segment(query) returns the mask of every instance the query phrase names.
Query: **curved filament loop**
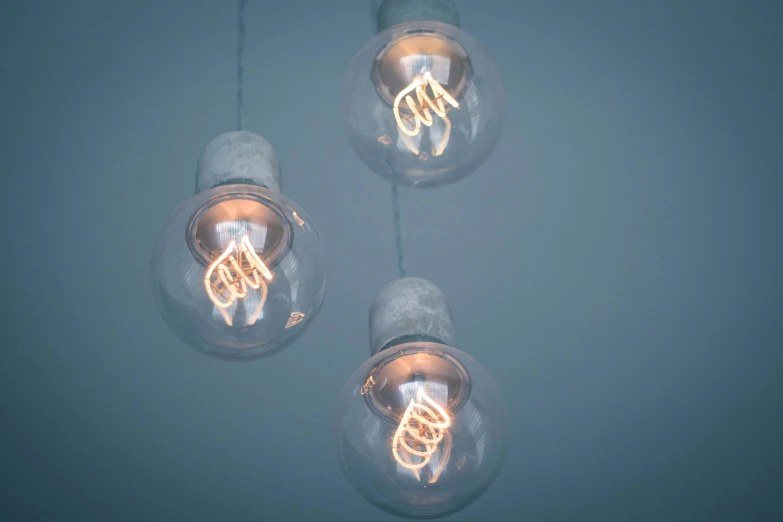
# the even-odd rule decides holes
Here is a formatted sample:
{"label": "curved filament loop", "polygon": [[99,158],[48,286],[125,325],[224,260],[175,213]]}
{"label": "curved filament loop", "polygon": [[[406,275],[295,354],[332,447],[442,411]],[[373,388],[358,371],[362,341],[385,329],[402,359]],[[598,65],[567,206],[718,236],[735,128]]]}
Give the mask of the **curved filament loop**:
{"label": "curved filament loop", "polygon": [[210,299],[218,308],[229,326],[232,325],[231,318],[225,309],[234,304],[238,299],[245,298],[248,294],[248,288],[260,291],[259,301],[248,320],[247,325],[253,325],[258,317],[267,297],[267,288],[266,281],[273,280],[273,275],[256,253],[247,235],[244,235],[238,244],[232,239],[225,251],[208,267],[204,279],[204,283],[207,294]]}
{"label": "curved filament loop", "polygon": [[[416,136],[421,131],[421,124],[432,126],[434,122],[431,111],[441,118],[446,118],[447,109],[444,100],[454,108],[459,108],[459,104],[432,76],[429,71],[424,73],[423,78],[417,78],[407,87],[400,92],[395,99],[393,106],[394,115],[401,131],[408,136]],[[404,98],[411,116],[401,117],[399,106]],[[444,136],[444,142],[441,146],[441,150],[445,148],[449,136]],[[433,99],[429,95],[426,89],[429,84]],[[412,91],[416,95],[416,101],[411,95]]]}
{"label": "curved filament loop", "polygon": [[[413,471],[419,477],[418,471],[430,462],[439,445],[445,436],[448,443],[435,474],[440,474],[450,454],[450,442],[451,438],[447,432],[447,428],[452,424],[445,410],[420,389],[416,399],[412,399],[393,437],[392,452],[395,459],[402,467]],[[438,479],[433,474],[431,482]]]}

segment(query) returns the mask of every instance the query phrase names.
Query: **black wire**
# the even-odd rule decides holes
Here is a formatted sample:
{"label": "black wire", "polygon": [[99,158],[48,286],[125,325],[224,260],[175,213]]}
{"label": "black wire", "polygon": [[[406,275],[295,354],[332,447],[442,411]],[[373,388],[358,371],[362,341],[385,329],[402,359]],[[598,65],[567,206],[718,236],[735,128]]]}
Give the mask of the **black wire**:
{"label": "black wire", "polygon": [[245,31],[245,14],[246,0],[239,0],[238,13],[238,36],[237,59],[237,122],[238,130],[242,130],[244,126],[244,110],[243,81],[244,71],[242,62],[244,53],[246,32]]}
{"label": "black wire", "polygon": [[397,258],[397,262],[400,275],[401,278],[405,278],[407,273],[407,269],[404,248],[404,235],[402,226],[399,199],[399,188],[397,184],[392,183],[392,192],[393,218],[396,238]]}

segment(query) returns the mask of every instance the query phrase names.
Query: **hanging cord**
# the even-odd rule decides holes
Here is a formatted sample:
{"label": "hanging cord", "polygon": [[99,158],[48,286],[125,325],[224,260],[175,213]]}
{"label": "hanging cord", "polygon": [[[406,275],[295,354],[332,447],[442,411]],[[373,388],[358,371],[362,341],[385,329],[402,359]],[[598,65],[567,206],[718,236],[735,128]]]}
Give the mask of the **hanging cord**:
{"label": "hanging cord", "polygon": [[244,73],[243,66],[243,59],[245,44],[245,14],[246,0],[239,0],[238,13],[238,35],[237,58],[237,122],[238,130],[243,130],[244,124],[244,109],[243,80]]}
{"label": "hanging cord", "polygon": [[400,278],[405,278],[407,273],[407,268],[404,249],[404,234],[401,219],[399,196],[399,187],[395,184],[391,184],[392,194],[393,216],[396,238],[397,260]]}
{"label": "hanging cord", "polygon": [[[407,278],[407,266],[404,247],[404,232],[401,219],[399,188],[396,184],[392,183],[391,187],[393,218],[396,240],[397,262],[400,278]],[[370,14],[373,31],[372,34],[375,35],[376,31],[378,16],[378,12],[383,0],[368,0]]]}

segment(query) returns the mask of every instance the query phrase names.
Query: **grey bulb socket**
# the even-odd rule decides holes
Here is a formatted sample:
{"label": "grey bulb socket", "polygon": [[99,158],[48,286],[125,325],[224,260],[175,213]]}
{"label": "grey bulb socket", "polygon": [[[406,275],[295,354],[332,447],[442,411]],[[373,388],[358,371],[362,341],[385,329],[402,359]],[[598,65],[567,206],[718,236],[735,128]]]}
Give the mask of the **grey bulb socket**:
{"label": "grey bulb socket", "polygon": [[438,287],[424,279],[408,277],[392,281],[379,292],[370,309],[369,322],[371,355],[374,355],[381,351],[404,343],[420,341],[438,343],[454,347],[455,343],[454,328],[449,308],[445,297]]}
{"label": "grey bulb socket", "polygon": [[280,193],[282,185],[279,163],[274,149],[270,143],[259,135],[246,131],[233,131],[219,135],[207,144],[198,162],[195,189],[197,194],[215,187],[231,184],[245,184],[259,186]]}
{"label": "grey bulb socket", "polygon": [[378,33],[393,26],[412,21],[436,21],[460,27],[458,11],[452,0],[384,0],[379,8],[377,17]]}

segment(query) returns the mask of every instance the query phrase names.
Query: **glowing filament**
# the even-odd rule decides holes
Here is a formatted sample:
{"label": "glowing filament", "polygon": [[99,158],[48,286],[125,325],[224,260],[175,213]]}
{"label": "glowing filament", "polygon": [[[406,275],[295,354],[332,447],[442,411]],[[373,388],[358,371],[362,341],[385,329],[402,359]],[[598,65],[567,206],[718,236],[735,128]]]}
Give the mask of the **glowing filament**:
{"label": "glowing filament", "polygon": [[304,318],[306,314],[299,312],[292,312],[289,318],[285,327],[287,329],[292,327],[301,322]]}
{"label": "glowing filament", "polygon": [[[418,77],[407,87],[400,92],[395,99],[393,109],[396,120],[401,131],[408,136],[415,136],[421,131],[421,125],[430,126],[435,122],[431,111],[440,117],[446,119],[447,109],[444,100],[454,108],[458,108],[459,104],[432,76],[430,72],[425,72],[422,78]],[[404,99],[412,116],[403,118],[400,113],[400,103]],[[444,139],[440,149],[444,149],[449,138],[450,128],[449,124],[449,132],[444,133]],[[426,89],[428,84],[434,99],[429,96]],[[411,96],[411,92],[415,92],[416,100]]]}
{"label": "glowing filament", "polygon": [[370,375],[361,389],[361,395],[365,395],[375,384],[374,376]]}
{"label": "glowing filament", "polygon": [[[443,440],[444,436],[448,436],[447,429],[451,424],[450,419],[445,410],[420,389],[417,394],[416,400],[412,399],[394,435],[392,443],[392,452],[395,459],[401,466],[414,471],[418,477],[417,471],[427,465],[438,448],[439,443]],[[438,473],[438,475],[448,457],[444,454]]]}
{"label": "glowing filament", "polygon": [[208,268],[204,278],[204,283],[207,294],[211,300],[220,310],[228,325],[232,325],[231,318],[224,309],[232,305],[239,299],[247,297],[249,289],[260,290],[259,302],[248,321],[247,326],[255,323],[265,302],[267,294],[267,288],[266,281],[273,280],[273,275],[256,253],[247,235],[244,235],[238,244],[232,239],[226,249]]}

